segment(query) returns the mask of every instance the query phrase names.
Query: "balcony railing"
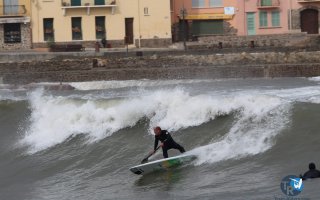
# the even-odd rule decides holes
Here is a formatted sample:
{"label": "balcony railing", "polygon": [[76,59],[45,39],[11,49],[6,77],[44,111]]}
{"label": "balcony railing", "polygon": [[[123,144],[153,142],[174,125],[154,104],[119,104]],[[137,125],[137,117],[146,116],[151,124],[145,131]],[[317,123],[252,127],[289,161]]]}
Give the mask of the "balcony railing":
{"label": "balcony railing", "polygon": [[111,8],[112,12],[113,15],[114,13],[116,5],[117,7],[116,0],[61,0],[61,4],[62,8],[64,11],[64,15],[66,15],[66,10],[69,9],[86,9],[87,11],[87,15],[91,15],[90,14],[91,9],[96,8]]}
{"label": "balcony railing", "polygon": [[21,16],[25,16],[27,15],[27,11],[25,5],[10,5],[6,6],[0,6],[0,17]]}
{"label": "balcony railing", "polygon": [[257,6],[259,9],[270,8],[275,8],[280,7],[280,0],[258,0],[257,2]]}
{"label": "balcony railing", "polygon": [[62,7],[106,7],[115,6],[116,4],[116,0],[81,0],[62,0]]}
{"label": "balcony railing", "polygon": [[297,0],[297,2],[302,3],[307,3],[320,2],[320,0]]}

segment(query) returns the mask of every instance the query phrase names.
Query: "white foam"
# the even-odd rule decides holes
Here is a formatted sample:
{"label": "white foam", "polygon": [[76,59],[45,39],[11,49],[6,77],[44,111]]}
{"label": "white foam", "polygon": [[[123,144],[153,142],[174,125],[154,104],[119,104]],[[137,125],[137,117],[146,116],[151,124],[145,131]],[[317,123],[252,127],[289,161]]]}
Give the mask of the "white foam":
{"label": "white foam", "polygon": [[290,112],[290,104],[271,97],[267,98],[259,97],[261,98],[244,98],[244,108],[239,115],[237,120],[227,135],[212,143],[195,149],[190,153],[198,156],[197,165],[205,163],[213,163],[230,159],[239,159],[249,155],[254,155],[262,153],[266,151],[272,147],[274,143],[274,137],[280,133],[285,128],[289,121]]}
{"label": "white foam", "polygon": [[[236,124],[234,129],[241,129],[241,127],[247,127],[254,122],[259,122],[265,118],[277,106],[281,105],[280,99],[263,95],[233,94],[228,96],[202,95],[193,96],[181,89],[164,90],[160,90],[134,98],[126,98],[119,100],[105,100],[101,101],[92,99],[82,100],[69,99],[66,97],[56,97],[44,94],[44,90],[39,89],[29,94],[29,97],[32,113],[30,118],[31,124],[22,141],[30,146],[31,153],[46,149],[63,142],[69,138],[79,134],[85,134],[92,141],[96,141],[109,136],[121,129],[134,126],[140,120],[144,118],[150,119],[150,133],[152,127],[158,125],[172,131],[194,126],[198,126],[204,123],[214,119],[218,116],[225,115],[241,110],[241,116]],[[260,132],[269,131],[260,126],[262,124],[257,124],[256,130],[261,128]],[[238,132],[234,130],[231,132]]]}
{"label": "white foam", "polygon": [[311,81],[320,82],[320,76],[317,77],[307,78]]}
{"label": "white foam", "polygon": [[117,81],[102,81],[82,82],[74,82],[69,84],[78,90],[93,90],[110,89],[114,89],[130,87],[146,87],[163,86],[167,85],[186,84],[196,83],[207,82],[211,82],[215,80],[165,80],[167,81],[159,80],[149,80],[146,79],[142,80],[137,80]]}

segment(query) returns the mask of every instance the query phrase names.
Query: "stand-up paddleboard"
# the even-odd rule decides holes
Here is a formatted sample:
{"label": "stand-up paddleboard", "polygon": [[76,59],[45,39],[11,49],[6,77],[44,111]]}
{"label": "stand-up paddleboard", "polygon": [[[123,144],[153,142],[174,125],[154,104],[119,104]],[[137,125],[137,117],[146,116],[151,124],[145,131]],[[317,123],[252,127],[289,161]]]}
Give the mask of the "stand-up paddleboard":
{"label": "stand-up paddleboard", "polygon": [[129,169],[134,173],[139,175],[141,174],[142,175],[155,171],[163,169],[168,169],[168,168],[180,165],[186,162],[188,162],[193,160],[197,157],[194,155],[189,155],[183,154],[181,155],[172,157],[158,160],[153,161],[135,166]]}

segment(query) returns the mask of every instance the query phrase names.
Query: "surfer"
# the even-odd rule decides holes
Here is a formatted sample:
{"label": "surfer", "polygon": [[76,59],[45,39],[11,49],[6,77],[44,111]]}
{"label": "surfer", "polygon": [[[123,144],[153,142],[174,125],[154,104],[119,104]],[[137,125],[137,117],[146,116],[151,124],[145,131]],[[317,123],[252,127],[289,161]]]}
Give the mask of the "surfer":
{"label": "surfer", "polygon": [[320,178],[320,171],[316,169],[316,167],[314,163],[310,163],[309,166],[309,171],[308,171],[302,176],[300,176],[303,180],[315,178]]}
{"label": "surfer", "polygon": [[155,137],[154,148],[153,154],[156,150],[158,145],[159,139],[161,142],[160,146],[162,147],[163,152],[163,156],[164,158],[168,158],[168,150],[171,149],[177,149],[182,153],[186,152],[185,151],[185,149],[180,145],[174,141],[170,134],[167,130],[160,130],[162,129],[158,126],[154,128]]}

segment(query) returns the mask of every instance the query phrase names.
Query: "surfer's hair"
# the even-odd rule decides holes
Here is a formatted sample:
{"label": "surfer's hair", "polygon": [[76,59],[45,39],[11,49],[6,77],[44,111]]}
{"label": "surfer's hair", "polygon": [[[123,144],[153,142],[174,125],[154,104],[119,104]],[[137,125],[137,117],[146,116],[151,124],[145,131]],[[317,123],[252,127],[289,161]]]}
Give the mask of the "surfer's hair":
{"label": "surfer's hair", "polygon": [[155,126],[157,127],[154,127],[154,131],[157,131],[155,130],[160,131],[161,131],[161,128],[159,126]]}

